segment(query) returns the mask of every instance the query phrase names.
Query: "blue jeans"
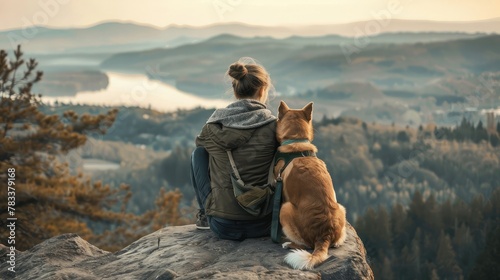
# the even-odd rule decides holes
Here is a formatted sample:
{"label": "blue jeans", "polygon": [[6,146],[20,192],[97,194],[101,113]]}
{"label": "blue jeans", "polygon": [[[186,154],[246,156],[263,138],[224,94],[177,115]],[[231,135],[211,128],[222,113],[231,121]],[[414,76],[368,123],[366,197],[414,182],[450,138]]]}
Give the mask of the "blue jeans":
{"label": "blue jeans", "polygon": [[[244,221],[232,220],[211,216],[207,216],[210,228],[219,238],[233,240],[243,240],[247,238],[254,238],[266,236],[269,236],[271,224],[271,215],[263,219]],[[198,204],[201,210],[204,211],[204,206],[208,196],[211,192],[210,178],[209,173],[209,153],[202,147],[198,147],[192,152],[191,163],[191,181],[194,188]]]}

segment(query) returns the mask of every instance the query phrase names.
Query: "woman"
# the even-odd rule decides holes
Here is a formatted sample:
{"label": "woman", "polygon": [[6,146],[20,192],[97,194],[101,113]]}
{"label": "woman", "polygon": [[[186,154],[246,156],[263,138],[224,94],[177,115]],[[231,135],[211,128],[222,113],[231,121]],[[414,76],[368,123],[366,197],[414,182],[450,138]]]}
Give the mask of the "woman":
{"label": "woman", "polygon": [[248,185],[259,186],[268,183],[268,173],[278,144],[275,136],[276,118],[265,105],[268,97],[268,91],[272,87],[269,75],[263,67],[248,59],[242,59],[230,66],[227,74],[231,77],[234,96],[237,100],[226,107],[215,111],[204,126],[196,140],[196,148],[192,155],[192,181],[200,208],[196,225],[198,229],[210,229],[221,239],[241,240],[269,235],[271,220],[271,216],[265,213],[257,215],[250,213],[241,206],[235,196],[231,179],[232,170],[227,150],[231,150],[235,164],[243,182]]}

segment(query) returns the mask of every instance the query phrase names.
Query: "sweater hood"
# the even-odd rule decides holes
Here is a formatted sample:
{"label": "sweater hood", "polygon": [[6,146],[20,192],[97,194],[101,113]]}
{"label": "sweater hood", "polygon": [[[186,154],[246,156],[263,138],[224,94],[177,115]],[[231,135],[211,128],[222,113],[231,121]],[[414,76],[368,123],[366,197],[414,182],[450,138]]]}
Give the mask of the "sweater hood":
{"label": "sweater hood", "polygon": [[276,118],[269,109],[267,109],[266,105],[258,101],[249,99],[242,99],[228,105],[227,107],[215,110],[207,122],[207,124],[218,123],[228,128],[243,129],[251,129],[260,127],[276,120]]}

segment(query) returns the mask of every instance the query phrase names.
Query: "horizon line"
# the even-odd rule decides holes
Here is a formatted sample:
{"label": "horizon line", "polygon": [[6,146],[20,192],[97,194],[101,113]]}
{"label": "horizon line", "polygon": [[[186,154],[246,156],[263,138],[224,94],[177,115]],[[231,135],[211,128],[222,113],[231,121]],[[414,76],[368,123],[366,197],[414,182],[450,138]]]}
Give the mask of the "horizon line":
{"label": "horizon line", "polygon": [[[126,24],[131,24],[139,26],[147,27],[159,30],[164,30],[172,27],[195,28],[203,28],[227,25],[239,25],[253,27],[271,27],[276,28],[280,27],[285,28],[298,28],[322,26],[345,25],[366,22],[374,19],[367,19],[365,20],[361,20],[339,23],[318,23],[294,25],[288,24],[266,25],[254,24],[236,21],[218,22],[201,25],[179,24],[173,23],[162,26],[131,20],[103,20],[88,25],[74,26],[67,26],[63,27],[59,26],[41,25],[34,25],[23,27],[0,29],[0,32],[6,32],[20,30],[27,28],[42,28],[56,30],[81,29],[89,29],[101,25],[113,23]],[[493,17],[495,18],[490,18],[475,20],[458,21],[423,19],[416,19],[394,18],[390,20],[423,22],[446,23],[473,23],[493,21],[500,21],[500,17]]]}

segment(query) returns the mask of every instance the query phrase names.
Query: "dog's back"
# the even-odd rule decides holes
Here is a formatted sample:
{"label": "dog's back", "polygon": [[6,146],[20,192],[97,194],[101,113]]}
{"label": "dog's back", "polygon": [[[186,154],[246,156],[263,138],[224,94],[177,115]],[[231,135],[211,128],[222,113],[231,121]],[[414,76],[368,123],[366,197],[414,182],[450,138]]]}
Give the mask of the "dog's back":
{"label": "dog's back", "polygon": [[304,229],[309,229],[303,232],[303,237],[309,247],[313,247],[314,243],[318,236],[317,235],[323,232],[330,232],[331,228],[336,226],[333,223],[337,220],[339,205],[336,200],[332,180],[323,161],[314,157],[304,157],[295,159],[293,165],[287,170],[288,176],[285,177],[284,185],[286,186],[284,193],[284,201],[293,201],[296,207],[301,210],[298,217],[296,217],[296,222]]}

